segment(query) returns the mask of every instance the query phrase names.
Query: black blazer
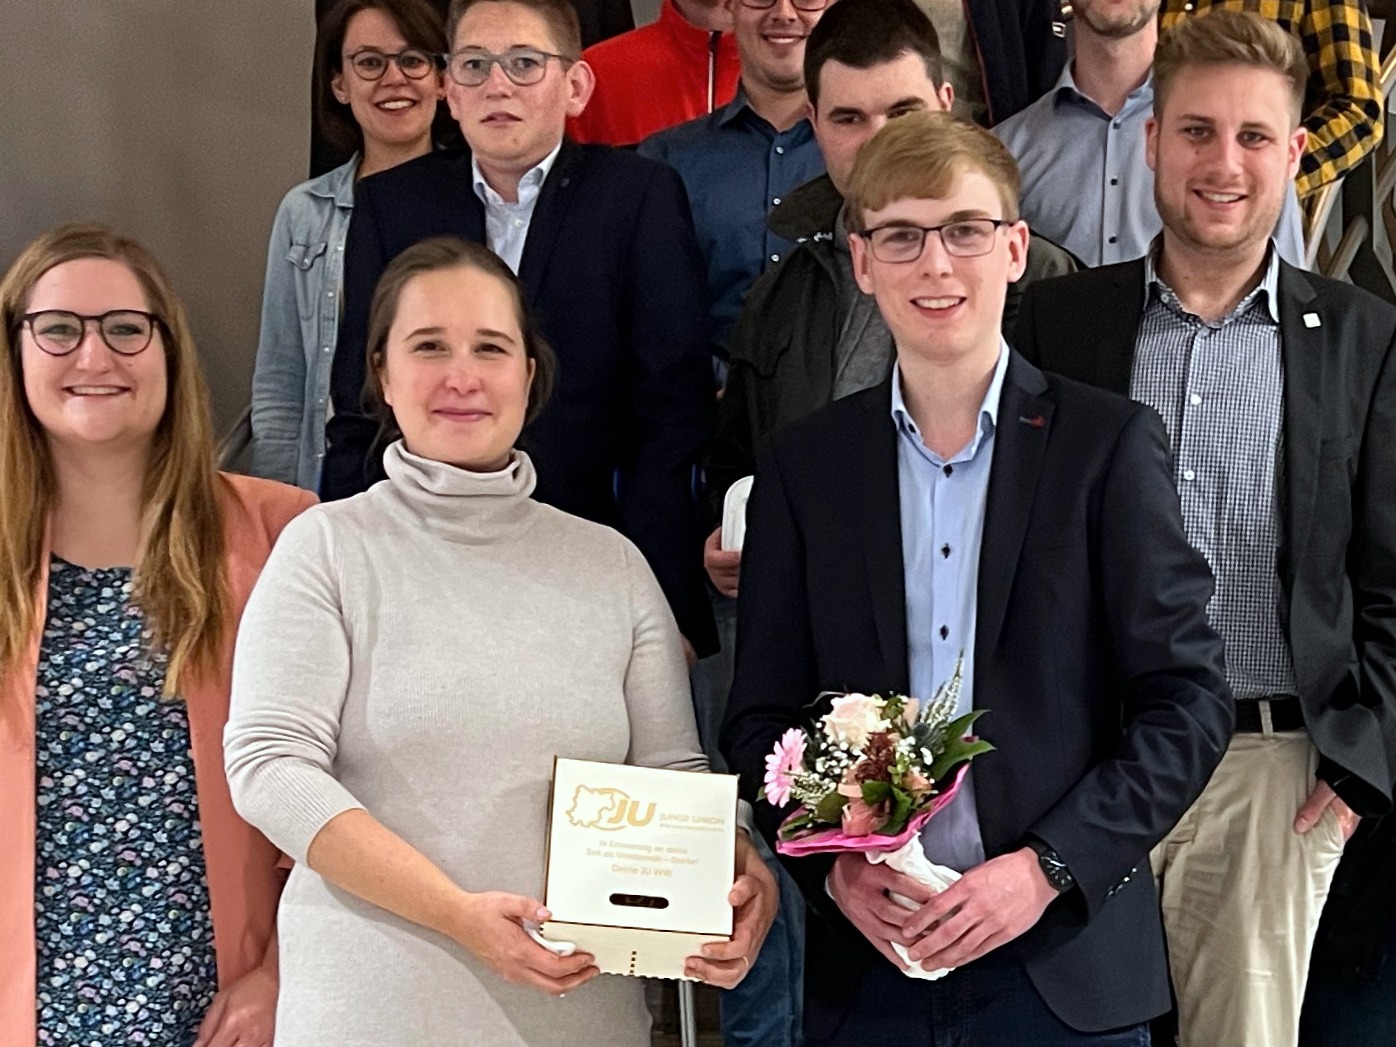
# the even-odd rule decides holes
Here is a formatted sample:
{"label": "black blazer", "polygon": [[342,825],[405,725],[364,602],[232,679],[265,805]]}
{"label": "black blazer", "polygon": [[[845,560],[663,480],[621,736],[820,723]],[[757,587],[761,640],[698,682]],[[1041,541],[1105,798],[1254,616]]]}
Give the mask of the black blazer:
{"label": "black blazer", "polygon": [[[988,711],[977,727],[997,748],[974,763],[974,779],[984,850],[992,858],[1040,838],[1060,853],[1080,886],[1051,905],[1038,925],[1012,944],[1045,1001],[1064,1022],[1080,1030],[1101,1030],[1142,1022],[1168,1009],[1170,1001],[1162,927],[1147,856],[1202,790],[1229,742],[1235,714],[1223,673],[1222,644],[1205,619],[1212,576],[1184,535],[1162,424],[1151,410],[1077,383],[1048,377],[1015,355],[1005,377],[989,485],[978,580],[974,701]],[[810,704],[823,690],[906,691],[909,677],[896,441],[888,383],[829,405],[778,434],[760,464],[751,500],[740,594],[735,678],[722,744],[750,799],[762,783],[765,757],[781,733],[826,711]],[[807,1032],[822,1037],[837,1027],[862,971],[881,959],[823,892],[829,858],[786,860],[809,903],[805,1001]],[[755,805],[762,830],[771,836],[782,815],[763,800]]]}
{"label": "black blazer", "polygon": [[[1396,357],[1396,308],[1351,285],[1304,272],[1281,262],[1278,290],[1284,381],[1284,461],[1280,499],[1283,522],[1279,569],[1286,601],[1287,627],[1306,727],[1321,757],[1319,773],[1356,812],[1370,816],[1389,811],[1396,768]],[[1127,395],[1139,325],[1145,304],[1144,261],[1140,259],[1037,284],[1023,298],[1016,345],[1040,366]]]}
{"label": "black blazer", "polygon": [[[716,636],[703,582],[701,521],[693,490],[694,469],[711,430],[715,399],[709,354],[706,270],[698,248],[683,183],[671,168],[625,151],[564,143],[537,200],[518,272],[531,310],[559,359],[558,379],[552,400],[525,433],[523,443],[538,467],[537,499],[582,517],[615,527],[635,542],[654,570],[683,633],[702,655],[716,649]],[[361,404],[369,307],[377,280],[391,259],[417,241],[446,233],[485,243],[485,208],[473,190],[470,154],[459,151],[425,156],[360,181],[347,240],[341,325],[331,382],[335,413],[329,422],[321,494],[330,499],[357,493],[382,474],[373,448],[378,426],[365,417]]]}

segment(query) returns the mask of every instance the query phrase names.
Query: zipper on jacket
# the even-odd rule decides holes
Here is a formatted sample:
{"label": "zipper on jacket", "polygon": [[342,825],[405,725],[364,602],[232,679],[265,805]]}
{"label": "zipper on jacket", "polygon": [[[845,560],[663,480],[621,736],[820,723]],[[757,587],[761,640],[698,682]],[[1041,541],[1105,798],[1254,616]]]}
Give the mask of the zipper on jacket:
{"label": "zipper on jacket", "polygon": [[709,51],[707,101],[707,112],[712,113],[715,108],[716,82],[719,45],[722,33],[712,30],[709,35]]}

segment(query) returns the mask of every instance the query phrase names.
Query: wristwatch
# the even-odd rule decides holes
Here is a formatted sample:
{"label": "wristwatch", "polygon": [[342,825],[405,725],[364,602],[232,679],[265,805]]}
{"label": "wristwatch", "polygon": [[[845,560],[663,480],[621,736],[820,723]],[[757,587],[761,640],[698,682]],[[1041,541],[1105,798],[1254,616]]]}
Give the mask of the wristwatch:
{"label": "wristwatch", "polygon": [[1072,889],[1076,882],[1066,865],[1057,852],[1041,841],[1037,840],[1029,840],[1026,845],[1037,853],[1039,865],[1049,884],[1060,894]]}

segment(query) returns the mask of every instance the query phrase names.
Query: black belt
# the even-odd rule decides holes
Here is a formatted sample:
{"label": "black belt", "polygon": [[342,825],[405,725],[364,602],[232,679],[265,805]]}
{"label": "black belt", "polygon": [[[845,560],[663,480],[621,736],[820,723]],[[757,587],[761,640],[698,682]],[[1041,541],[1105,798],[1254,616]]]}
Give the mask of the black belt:
{"label": "black belt", "polygon": [[1236,701],[1236,721],[1235,732],[1240,733],[1262,733],[1264,729],[1262,721],[1261,709],[1262,701],[1269,706],[1272,732],[1293,731],[1306,729],[1299,699],[1291,695],[1264,699],[1244,699]]}

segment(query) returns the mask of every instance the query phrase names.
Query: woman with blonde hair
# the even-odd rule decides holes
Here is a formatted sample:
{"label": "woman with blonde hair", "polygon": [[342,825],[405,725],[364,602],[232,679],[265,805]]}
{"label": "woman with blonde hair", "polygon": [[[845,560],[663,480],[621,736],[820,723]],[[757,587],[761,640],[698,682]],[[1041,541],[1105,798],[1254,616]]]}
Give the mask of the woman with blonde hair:
{"label": "woman with blonde hair", "polygon": [[67,225],[44,234],[23,250],[0,285],[0,691],[0,1046],[139,1043],[151,1047],[267,1047],[278,985],[274,923],[281,882],[278,851],[234,813],[222,767],[222,731],[228,708],[232,644],[243,605],[279,531],[314,499],[296,488],[217,473],[207,393],[183,309],[158,265],[141,246],[98,225]]}

